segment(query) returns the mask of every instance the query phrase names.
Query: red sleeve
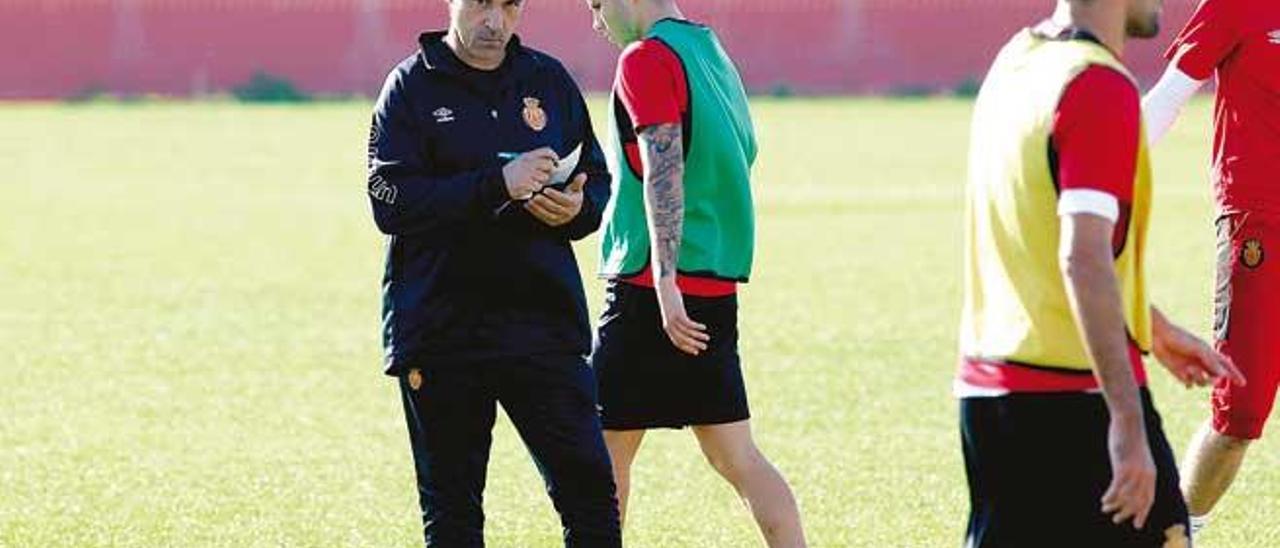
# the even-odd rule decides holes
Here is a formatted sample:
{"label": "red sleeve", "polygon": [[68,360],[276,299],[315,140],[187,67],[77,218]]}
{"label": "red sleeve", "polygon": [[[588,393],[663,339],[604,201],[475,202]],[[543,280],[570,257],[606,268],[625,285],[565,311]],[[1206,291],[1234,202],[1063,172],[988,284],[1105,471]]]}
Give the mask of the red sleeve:
{"label": "red sleeve", "polygon": [[1170,60],[1177,59],[1177,67],[1184,73],[1197,80],[1207,80],[1213,72],[1236,48],[1240,40],[1240,0],[1203,0],[1185,27],[1175,39],[1164,55]]}
{"label": "red sleeve", "polygon": [[667,123],[680,123],[687,104],[687,84],[684,79],[684,71],[677,56],[662,42],[650,38],[634,44],[622,53],[619,63],[619,96],[636,130],[648,126]]}
{"label": "red sleeve", "polygon": [[1052,134],[1052,147],[1057,159],[1057,180],[1061,190],[1076,189],[1098,190],[1114,195],[1122,205],[1132,200],[1140,134],[1141,112],[1137,88],[1126,76],[1110,68],[1097,66],[1085,70],[1067,86],[1056,110]]}

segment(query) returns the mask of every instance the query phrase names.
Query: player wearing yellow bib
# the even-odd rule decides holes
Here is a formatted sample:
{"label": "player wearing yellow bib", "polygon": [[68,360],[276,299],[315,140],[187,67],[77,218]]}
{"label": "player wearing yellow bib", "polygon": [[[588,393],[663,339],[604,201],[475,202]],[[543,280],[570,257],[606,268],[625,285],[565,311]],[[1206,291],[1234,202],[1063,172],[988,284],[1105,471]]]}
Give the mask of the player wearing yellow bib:
{"label": "player wearing yellow bib", "polygon": [[1205,343],[1170,322],[1149,304],[1144,266],[1152,184],[1136,85],[1119,58],[1127,38],[1157,34],[1160,0],[1059,0],[1052,19],[1018,33],[1001,51],[984,82],[974,112],[966,194],[965,299],[961,330],[961,367],[956,383],[971,504],[967,546],[1184,546],[1188,541],[1186,507],[1179,492],[1176,466],[1146,385],[1142,355],[1151,352],[1185,384],[1198,385],[1239,372]]}

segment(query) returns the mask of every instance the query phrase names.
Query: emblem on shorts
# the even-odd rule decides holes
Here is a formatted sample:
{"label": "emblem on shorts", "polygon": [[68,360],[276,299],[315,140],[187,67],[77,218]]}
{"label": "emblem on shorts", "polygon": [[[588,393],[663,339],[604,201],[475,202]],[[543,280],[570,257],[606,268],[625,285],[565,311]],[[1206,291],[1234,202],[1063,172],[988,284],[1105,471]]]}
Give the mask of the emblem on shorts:
{"label": "emblem on shorts", "polygon": [[421,386],[423,381],[423,377],[419,369],[411,369],[407,378],[409,386],[412,390],[417,391]]}
{"label": "emblem on shorts", "polygon": [[1270,43],[1280,45],[1280,29],[1270,32],[1268,35]]}
{"label": "emblem on shorts", "polygon": [[1256,269],[1265,261],[1265,251],[1261,241],[1257,239],[1249,239],[1244,242],[1241,253],[1241,261],[1244,266],[1250,269]]}
{"label": "emblem on shorts", "polygon": [[525,122],[534,131],[539,132],[546,128],[547,120],[547,116],[545,111],[541,108],[539,99],[527,97],[523,99],[524,107],[522,114]]}
{"label": "emblem on shorts", "polygon": [[1165,541],[1162,547],[1171,548],[1184,548],[1190,545],[1185,526],[1182,524],[1176,524],[1165,530]]}

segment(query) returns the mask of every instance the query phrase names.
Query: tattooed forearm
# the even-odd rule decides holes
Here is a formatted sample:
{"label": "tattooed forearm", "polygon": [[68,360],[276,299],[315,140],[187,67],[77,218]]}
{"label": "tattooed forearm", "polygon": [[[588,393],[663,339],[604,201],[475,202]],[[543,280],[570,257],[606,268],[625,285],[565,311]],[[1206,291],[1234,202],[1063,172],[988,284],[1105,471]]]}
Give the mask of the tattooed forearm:
{"label": "tattooed forearm", "polygon": [[644,128],[639,134],[641,156],[644,167],[645,199],[651,246],[652,265],[655,279],[675,278],[681,242],[684,211],[684,164],[682,126],[678,124],[660,124]]}

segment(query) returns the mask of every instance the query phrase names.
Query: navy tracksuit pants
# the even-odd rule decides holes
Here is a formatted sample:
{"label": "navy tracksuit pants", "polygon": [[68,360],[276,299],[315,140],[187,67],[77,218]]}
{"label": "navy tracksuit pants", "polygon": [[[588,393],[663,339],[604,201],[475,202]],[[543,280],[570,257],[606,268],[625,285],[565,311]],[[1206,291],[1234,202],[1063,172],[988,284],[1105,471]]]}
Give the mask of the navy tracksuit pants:
{"label": "navy tracksuit pants", "polygon": [[399,377],[416,470],[426,547],[483,547],[483,493],[497,403],[501,404],[534,459],[561,520],[566,547],[621,547],[620,526],[610,460],[602,435],[597,409],[596,379],[582,356],[561,355],[511,358],[453,365],[443,364]]}

